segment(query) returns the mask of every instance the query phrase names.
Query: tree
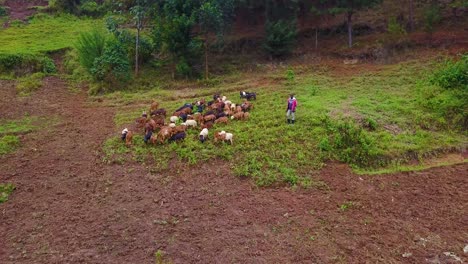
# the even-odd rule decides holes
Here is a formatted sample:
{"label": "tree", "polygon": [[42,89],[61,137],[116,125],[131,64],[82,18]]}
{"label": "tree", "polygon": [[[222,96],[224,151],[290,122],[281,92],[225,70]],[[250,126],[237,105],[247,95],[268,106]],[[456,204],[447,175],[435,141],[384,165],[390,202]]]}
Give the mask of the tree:
{"label": "tree", "polygon": [[354,13],[358,10],[366,8],[370,8],[379,4],[384,0],[335,0],[334,5],[330,12],[337,14],[338,13],[345,13],[347,18],[348,38],[348,45],[351,49],[353,43],[352,22],[352,17]]}
{"label": "tree", "polygon": [[143,28],[143,20],[146,14],[145,9],[146,0],[137,0],[136,5],[130,8],[130,12],[133,16],[133,20],[135,21],[136,30],[137,30],[135,45],[135,76],[138,76],[139,66],[139,59],[138,61],[139,56],[140,34],[140,33]]}
{"label": "tree", "polygon": [[265,27],[266,33],[266,37],[265,42],[263,46],[265,50],[269,53],[271,57],[279,57],[284,56],[289,54],[293,48],[295,43],[297,33],[296,26],[296,21],[289,22],[284,20],[280,20],[276,22],[267,22]]}
{"label": "tree", "polygon": [[409,30],[411,33],[414,29],[414,2],[413,0],[409,0]]}
{"label": "tree", "polygon": [[437,2],[433,1],[425,8],[424,13],[424,29],[429,35],[429,40],[432,41],[432,37],[434,30],[435,26],[439,23],[441,19],[441,15],[439,6],[438,6]]}
{"label": "tree", "polygon": [[329,5],[327,0],[319,0],[312,4],[310,8],[311,13],[317,17],[317,21],[315,29],[315,48],[317,51],[318,47],[318,35],[320,28],[320,22],[323,16],[329,14]]}

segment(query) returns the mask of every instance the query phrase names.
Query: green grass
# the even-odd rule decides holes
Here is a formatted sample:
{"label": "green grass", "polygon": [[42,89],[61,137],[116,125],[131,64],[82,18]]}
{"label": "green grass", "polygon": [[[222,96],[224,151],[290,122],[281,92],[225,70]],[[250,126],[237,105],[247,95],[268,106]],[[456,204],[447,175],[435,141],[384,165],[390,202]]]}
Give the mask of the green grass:
{"label": "green grass", "polygon": [[15,188],[16,187],[12,184],[8,183],[6,184],[0,184],[0,204],[5,202],[8,201],[8,198],[11,193],[12,193]]}
{"label": "green grass", "polygon": [[[198,131],[190,131],[185,142],[153,146],[144,146],[141,135],[134,138],[135,145],[127,149],[118,138],[107,139],[104,148],[106,161],[122,163],[131,160],[155,165],[155,171],[165,169],[173,157],[192,165],[215,158],[229,162],[235,175],[252,178],[258,186],[267,186],[280,184],[314,186],[313,172],[319,170],[327,160],[340,160],[349,164],[356,170],[379,171],[396,163],[404,164],[417,158],[436,154],[441,151],[462,146],[467,140],[466,133],[447,130],[440,127],[427,125],[443,121],[422,107],[417,100],[417,91],[432,63],[412,61],[396,65],[381,66],[379,70],[365,71],[342,75],[321,67],[308,68],[299,66],[258,73],[239,73],[224,78],[213,86],[200,88],[188,83],[189,89],[177,89],[181,83],[168,81],[163,87],[157,79],[150,85],[139,91],[117,92],[103,96],[104,103],[120,108],[114,119],[118,130],[133,123],[154,98],[170,113],[184,103],[203,97],[209,99],[216,90],[235,102],[239,102],[238,91],[242,90],[257,91],[258,97],[249,121],[235,121],[226,126],[217,127],[210,131],[210,140],[203,145],[197,141]],[[285,117],[286,97],[293,91],[298,99],[297,121],[294,126],[287,125]],[[234,144],[213,144],[213,132],[225,130],[234,134]],[[286,77],[291,76],[294,70],[294,83]],[[256,84],[263,80],[261,85],[251,86]]]}
{"label": "green grass", "polygon": [[28,133],[34,130],[37,127],[32,123],[36,120],[30,117],[26,117],[19,120],[0,120],[0,156],[8,154],[14,152],[20,145],[20,140],[18,134]]}
{"label": "green grass", "polygon": [[13,152],[20,144],[20,140],[19,140],[18,136],[11,135],[8,135],[0,137],[0,156]]}
{"label": "green grass", "polygon": [[89,19],[79,18],[69,15],[51,16],[43,14],[38,14],[26,24],[20,23],[15,24],[7,28],[0,28],[0,54],[33,54],[50,52],[72,47],[81,32],[86,32],[95,27],[104,27],[102,20]]}

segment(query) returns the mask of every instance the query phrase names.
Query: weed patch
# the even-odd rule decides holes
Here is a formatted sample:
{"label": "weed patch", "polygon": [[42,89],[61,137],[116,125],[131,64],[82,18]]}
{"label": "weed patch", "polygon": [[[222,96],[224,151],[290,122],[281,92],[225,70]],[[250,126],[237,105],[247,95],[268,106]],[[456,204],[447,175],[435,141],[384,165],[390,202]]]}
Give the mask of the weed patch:
{"label": "weed patch", "polygon": [[0,137],[0,155],[4,155],[12,152],[20,145],[20,141],[18,137],[13,135],[8,135]]}
{"label": "weed patch", "polygon": [[10,194],[14,191],[15,187],[13,184],[9,183],[5,184],[0,184],[0,204],[5,202],[8,201],[8,198]]}

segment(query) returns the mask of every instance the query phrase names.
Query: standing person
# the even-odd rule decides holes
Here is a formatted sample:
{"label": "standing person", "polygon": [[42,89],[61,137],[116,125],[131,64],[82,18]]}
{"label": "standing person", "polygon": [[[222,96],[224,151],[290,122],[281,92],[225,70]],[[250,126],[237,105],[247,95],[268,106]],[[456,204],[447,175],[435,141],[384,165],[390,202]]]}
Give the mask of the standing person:
{"label": "standing person", "polygon": [[295,113],[297,105],[297,101],[293,94],[290,94],[290,98],[288,98],[287,105],[287,113],[286,115],[288,124],[294,124],[295,120]]}

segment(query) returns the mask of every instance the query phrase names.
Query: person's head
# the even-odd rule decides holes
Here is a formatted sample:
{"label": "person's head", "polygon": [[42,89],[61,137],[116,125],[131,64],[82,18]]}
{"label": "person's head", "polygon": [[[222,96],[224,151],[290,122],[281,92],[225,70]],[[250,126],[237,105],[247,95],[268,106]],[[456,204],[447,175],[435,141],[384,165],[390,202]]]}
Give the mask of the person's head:
{"label": "person's head", "polygon": [[294,95],[292,92],[290,95],[291,100],[292,98],[293,100]]}

